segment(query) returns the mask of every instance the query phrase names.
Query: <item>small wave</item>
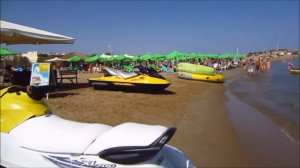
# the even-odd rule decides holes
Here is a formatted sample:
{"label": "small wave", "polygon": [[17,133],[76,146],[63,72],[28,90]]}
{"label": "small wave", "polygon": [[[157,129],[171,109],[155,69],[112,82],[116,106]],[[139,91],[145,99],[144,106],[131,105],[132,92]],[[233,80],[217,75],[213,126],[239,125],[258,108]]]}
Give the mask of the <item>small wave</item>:
{"label": "small wave", "polygon": [[280,131],[289,139],[293,142],[295,142],[298,146],[300,144],[298,140],[294,139],[289,133],[289,132],[281,128]]}

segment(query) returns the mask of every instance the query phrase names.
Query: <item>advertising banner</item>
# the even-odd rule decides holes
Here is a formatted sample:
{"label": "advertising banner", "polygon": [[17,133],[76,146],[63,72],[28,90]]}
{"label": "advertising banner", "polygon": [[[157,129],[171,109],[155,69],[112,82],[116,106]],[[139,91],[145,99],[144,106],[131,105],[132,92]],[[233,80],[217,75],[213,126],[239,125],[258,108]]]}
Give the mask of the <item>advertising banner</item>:
{"label": "advertising banner", "polygon": [[30,83],[31,86],[47,86],[49,85],[50,77],[50,63],[32,63],[32,67]]}

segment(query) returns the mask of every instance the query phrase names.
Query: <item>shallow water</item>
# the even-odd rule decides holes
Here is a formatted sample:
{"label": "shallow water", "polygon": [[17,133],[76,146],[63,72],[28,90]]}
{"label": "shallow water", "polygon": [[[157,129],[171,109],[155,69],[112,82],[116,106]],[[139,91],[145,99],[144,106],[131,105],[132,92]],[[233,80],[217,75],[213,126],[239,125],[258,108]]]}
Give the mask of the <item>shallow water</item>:
{"label": "shallow water", "polygon": [[[291,75],[287,68],[287,62],[280,62],[278,63],[274,63],[269,71],[265,73],[257,73],[254,77],[250,77],[245,74],[237,78],[232,79],[226,82],[226,84],[229,88],[226,94],[229,100],[226,104],[230,112],[229,116],[237,133],[237,137],[238,137],[247,159],[252,166],[299,166],[299,95],[299,75]],[[299,59],[291,61],[299,68]]]}
{"label": "shallow water", "polygon": [[[239,100],[251,105],[270,118],[278,125],[284,130],[288,133],[290,133],[294,140],[299,142],[299,110],[300,88],[299,90],[300,76],[298,75],[293,75],[288,71],[286,62],[281,62],[277,63],[273,63],[272,67],[269,72],[263,73],[258,73],[256,76],[252,77],[247,76],[245,71],[245,76],[231,80],[226,83],[230,90]],[[299,59],[291,61],[299,68]]]}
{"label": "shallow water", "polygon": [[229,90],[225,94],[231,100],[226,104],[229,109],[230,113],[229,117],[235,129],[238,140],[239,141],[243,156],[246,162],[246,167],[299,167],[299,144],[296,143],[290,138],[281,132],[283,131],[268,117],[258,111],[253,107],[243,102],[238,100]]}

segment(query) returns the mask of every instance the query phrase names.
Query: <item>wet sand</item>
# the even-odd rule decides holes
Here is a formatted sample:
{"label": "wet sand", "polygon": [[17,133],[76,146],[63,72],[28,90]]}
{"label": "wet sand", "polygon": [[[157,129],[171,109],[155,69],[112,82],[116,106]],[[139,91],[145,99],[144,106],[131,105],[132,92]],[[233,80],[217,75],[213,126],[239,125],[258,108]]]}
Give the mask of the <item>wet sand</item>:
{"label": "wet sand", "polygon": [[[177,127],[177,132],[169,143],[183,151],[198,167],[240,167],[245,165],[242,153],[233,127],[228,117],[228,111],[224,104],[227,100],[224,94],[226,87],[224,84],[210,83],[205,82],[179,79],[175,74],[162,73],[163,76],[172,83],[164,92],[157,94],[136,93],[119,91],[95,90],[87,84],[87,78],[102,75],[100,74],[79,73],[79,84],[68,84],[68,80],[59,89],[57,94],[51,93],[49,100],[46,100],[54,113],[64,118],[77,121],[93,123],[97,122],[114,126],[126,122],[135,122],[147,124],[162,125],[170,127]],[[225,75],[229,76],[235,71],[228,71]]]}

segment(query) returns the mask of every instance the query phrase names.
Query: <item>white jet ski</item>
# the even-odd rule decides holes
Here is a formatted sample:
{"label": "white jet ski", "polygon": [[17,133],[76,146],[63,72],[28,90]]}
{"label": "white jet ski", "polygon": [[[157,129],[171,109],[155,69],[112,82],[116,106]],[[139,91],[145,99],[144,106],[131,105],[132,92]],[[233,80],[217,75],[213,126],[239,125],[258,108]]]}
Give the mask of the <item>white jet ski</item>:
{"label": "white jet ski", "polygon": [[114,127],[97,123],[93,124],[76,122],[64,119],[53,114],[47,106],[41,99],[44,96],[32,94],[27,94],[26,89],[16,86],[2,89],[0,93],[1,101],[1,166],[8,167],[36,167],[40,168],[44,167],[75,168],[89,168],[93,167],[98,168],[137,167],[135,168],[148,167],[178,167],[182,168],[187,167],[194,167],[193,163],[180,151],[174,147],[166,144],[175,133],[176,128],[167,128],[163,126],[155,125],[149,125],[134,123],[125,123]]}

